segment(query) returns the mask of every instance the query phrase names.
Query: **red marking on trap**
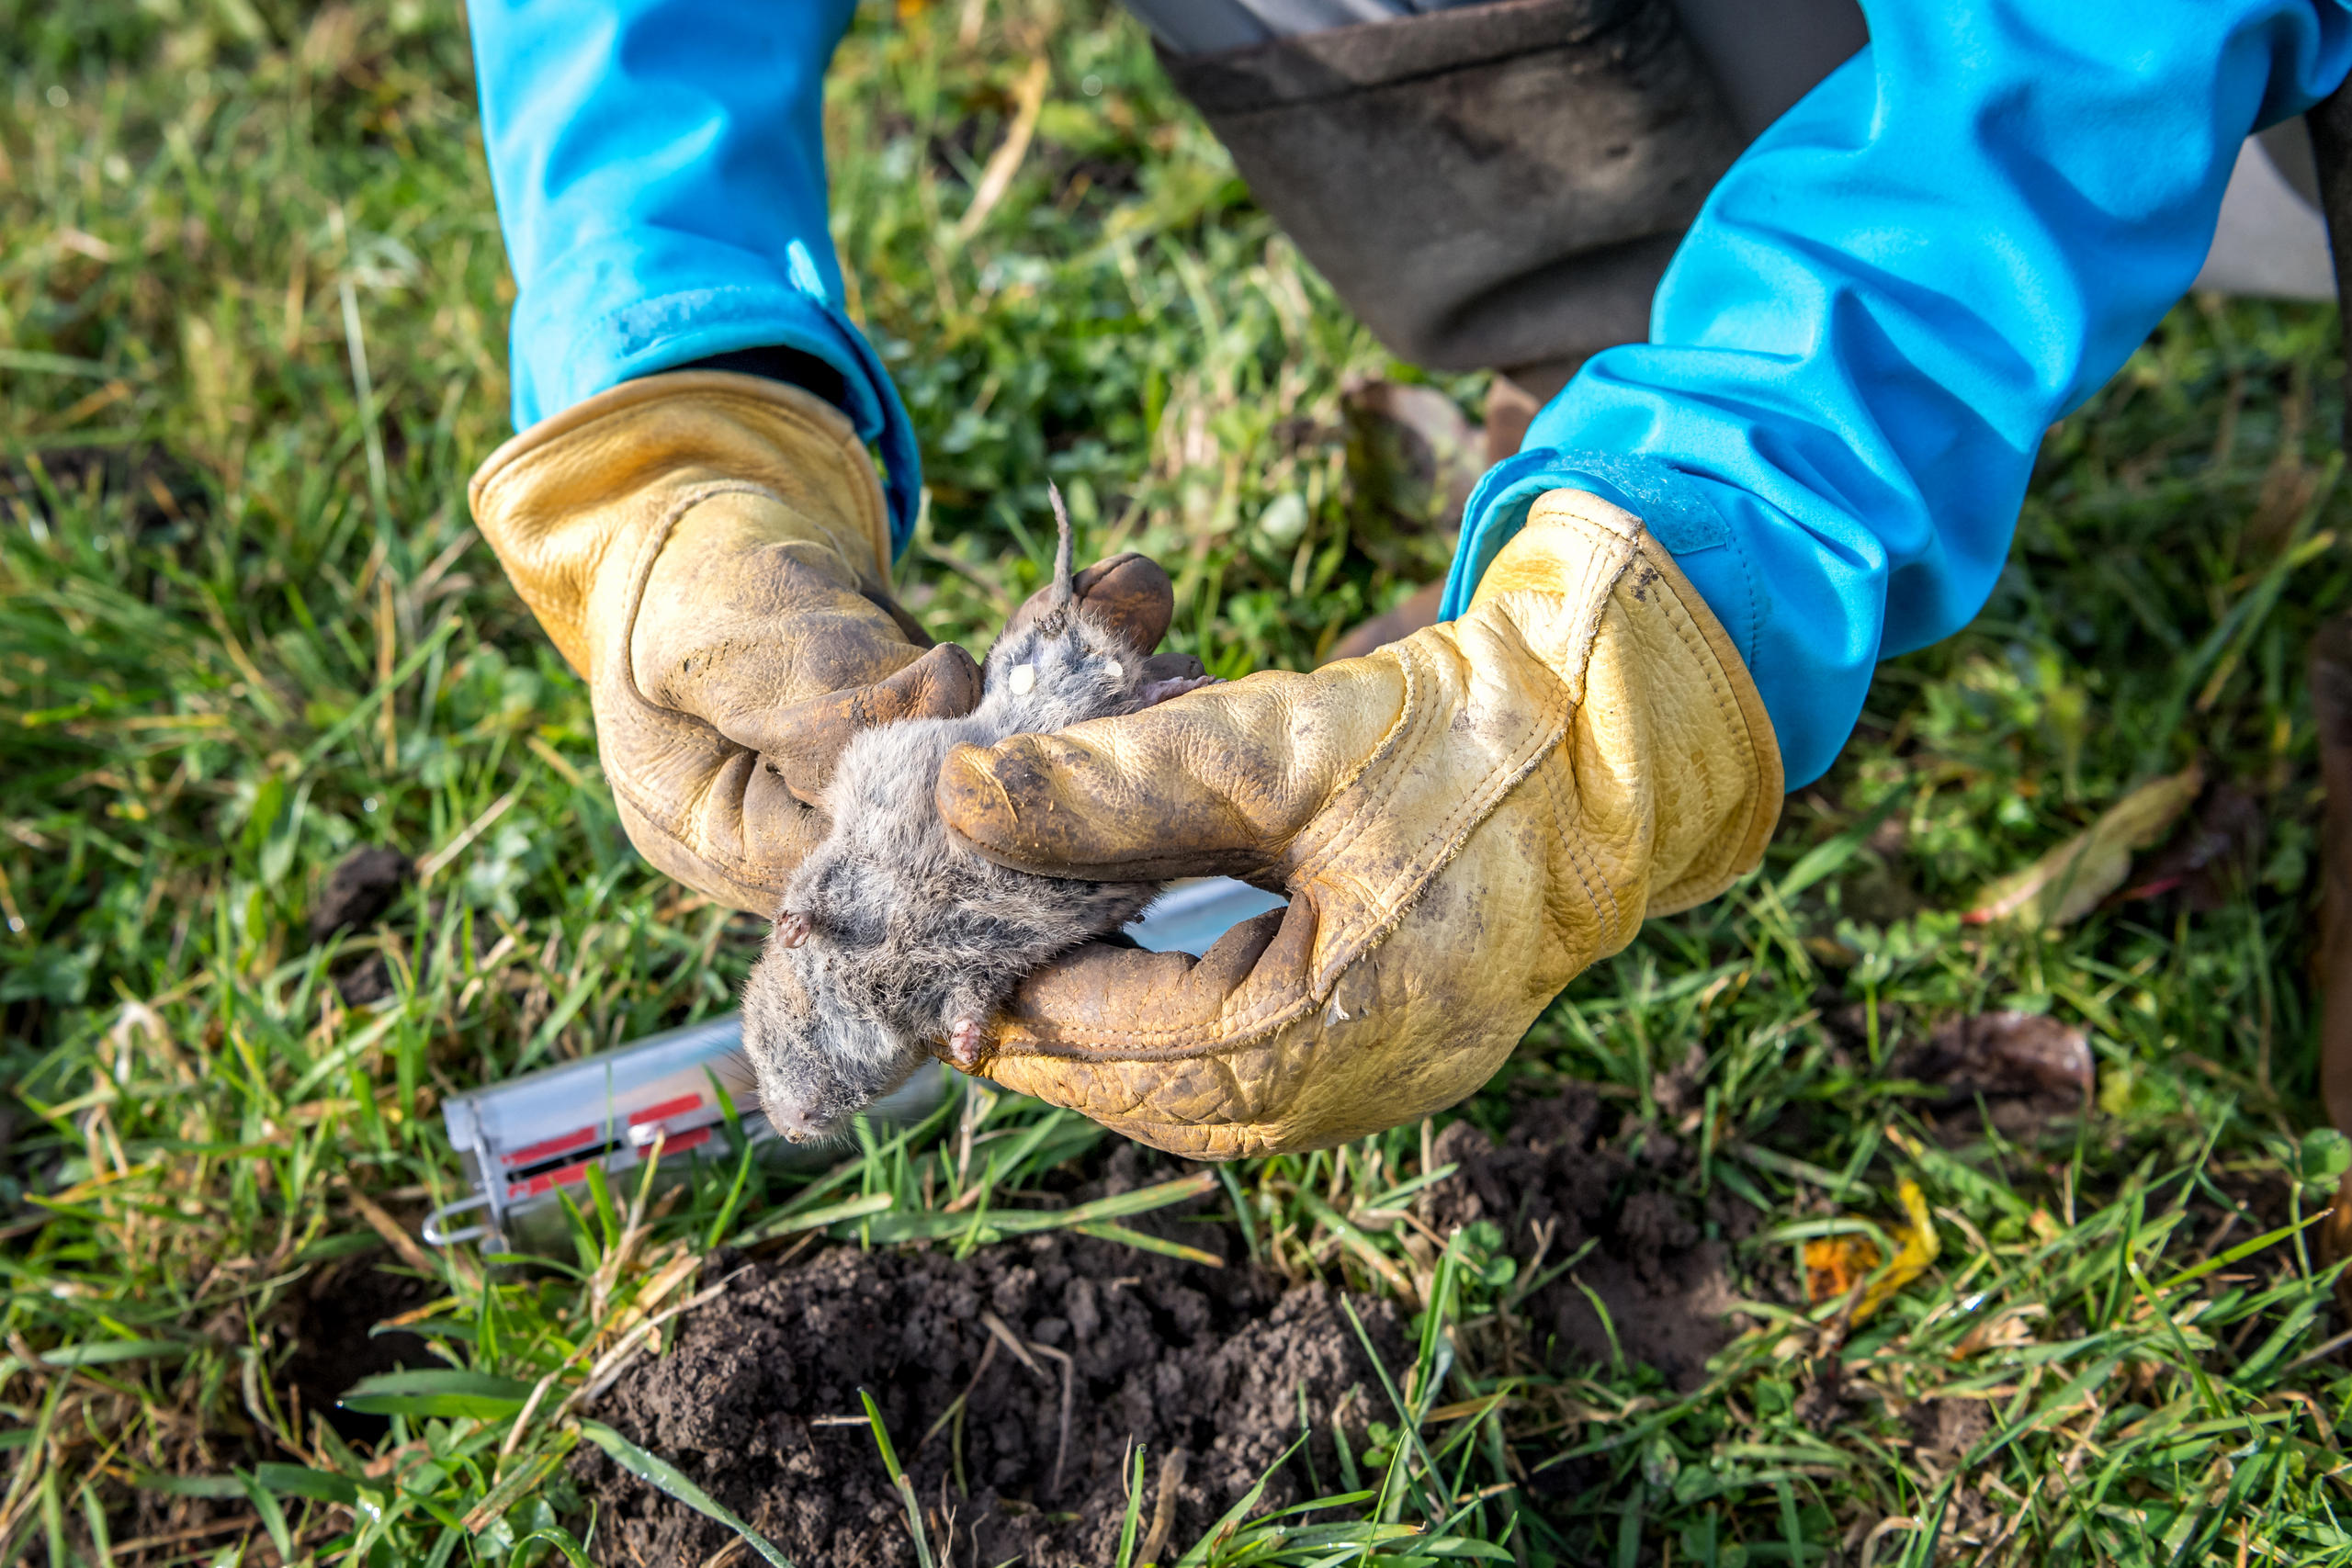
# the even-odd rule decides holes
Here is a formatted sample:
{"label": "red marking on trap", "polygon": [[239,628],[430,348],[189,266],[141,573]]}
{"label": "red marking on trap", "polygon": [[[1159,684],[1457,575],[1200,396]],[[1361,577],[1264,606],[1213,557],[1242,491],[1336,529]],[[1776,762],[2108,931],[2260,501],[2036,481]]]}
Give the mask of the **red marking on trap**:
{"label": "red marking on trap", "polygon": [[[696,1147],[708,1141],[713,1132],[712,1127],[707,1125],[663,1140],[662,1150],[665,1156],[672,1155]],[[653,1145],[649,1144],[639,1149],[639,1161],[651,1156]]]}
{"label": "red marking on trap", "polygon": [[508,1197],[510,1201],[545,1192],[559,1185],[567,1185],[582,1179],[587,1170],[601,1162],[594,1158],[533,1177],[525,1182],[510,1183]]}
{"label": "red marking on trap", "polygon": [[505,1163],[513,1167],[528,1166],[573,1149],[596,1138],[598,1130],[592,1125],[509,1151],[503,1156]]}
{"label": "red marking on trap", "polygon": [[648,1122],[664,1119],[698,1109],[703,1103],[700,1094],[690,1094],[652,1105],[630,1113],[628,1119],[628,1124],[633,1127]]}

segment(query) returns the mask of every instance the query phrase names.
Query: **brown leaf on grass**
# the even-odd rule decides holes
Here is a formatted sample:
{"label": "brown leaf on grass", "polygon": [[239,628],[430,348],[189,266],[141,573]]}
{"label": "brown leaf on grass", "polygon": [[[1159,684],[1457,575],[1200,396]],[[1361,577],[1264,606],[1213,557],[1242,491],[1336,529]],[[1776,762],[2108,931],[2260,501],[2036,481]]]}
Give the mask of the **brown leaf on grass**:
{"label": "brown leaf on grass", "polygon": [[1350,479],[1364,502],[1405,525],[1450,529],[1457,525],[1469,495],[1487,468],[1484,435],[1438,388],[1361,378],[1351,379],[1342,391]]}
{"label": "brown leaf on grass", "polygon": [[1857,1325],[1868,1318],[1894,1293],[1923,1273],[1939,1254],[1939,1239],[1922,1191],[1914,1180],[1904,1179],[1896,1193],[1909,1223],[1888,1233],[1898,1250],[1891,1262],[1884,1262],[1882,1249],[1866,1235],[1839,1235],[1805,1241],[1803,1255],[1809,1300],[1817,1303],[1844,1295],[1867,1280],[1850,1320]]}
{"label": "brown leaf on grass", "polygon": [[2087,828],[2021,870],[1990,883],[1975,897],[1963,918],[1971,925],[2007,919],[2030,926],[2058,927],[2080,919],[2122,886],[2130,875],[2133,853],[2158,841],[2203,789],[2203,766],[2194,761],[2180,773],[2153,781],[2125,795]]}
{"label": "brown leaf on grass", "polygon": [[2253,883],[2267,835],[2267,817],[2258,797],[2234,783],[2221,783],[2201,796],[2188,826],[2138,867],[2132,886],[2116,896],[2118,901],[2156,897],[2179,892],[2192,909],[2207,913],[2222,908]]}
{"label": "brown leaf on grass", "polygon": [[1941,1091],[1949,1101],[2052,1096],[2078,1104],[2089,1101],[2095,1088],[2095,1061],[2084,1031],[2046,1015],[2002,1010],[1952,1020],[1937,1028],[1927,1041],[1906,1052],[1889,1067],[1891,1077],[1913,1080]]}

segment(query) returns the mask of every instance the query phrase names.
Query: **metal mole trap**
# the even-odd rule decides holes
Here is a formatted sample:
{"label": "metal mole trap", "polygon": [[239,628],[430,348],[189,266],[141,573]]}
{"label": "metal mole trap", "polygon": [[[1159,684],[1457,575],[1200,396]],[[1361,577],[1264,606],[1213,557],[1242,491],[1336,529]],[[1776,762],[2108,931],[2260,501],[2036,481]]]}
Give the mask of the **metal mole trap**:
{"label": "metal mole trap", "polygon": [[[741,1014],[729,1014],[648,1037],[614,1050],[462,1094],[443,1102],[443,1115],[451,1145],[463,1159],[471,1192],[426,1216],[423,1239],[437,1247],[481,1240],[489,1250],[548,1252],[562,1247],[568,1223],[557,1194],[599,1167],[614,1177],[635,1169],[663,1137],[662,1183],[684,1180],[696,1161],[739,1159],[717,1091],[723,1087],[746,1141],[762,1160],[783,1168],[822,1168],[842,1157],[837,1148],[794,1145],[775,1134],[761,1113],[749,1066],[741,1051]],[[1283,900],[1227,878],[1176,883],[1125,933],[1147,950],[1202,952],[1233,924],[1280,906]],[[925,1119],[960,1088],[958,1077],[934,1061],[866,1112],[879,1132]]]}

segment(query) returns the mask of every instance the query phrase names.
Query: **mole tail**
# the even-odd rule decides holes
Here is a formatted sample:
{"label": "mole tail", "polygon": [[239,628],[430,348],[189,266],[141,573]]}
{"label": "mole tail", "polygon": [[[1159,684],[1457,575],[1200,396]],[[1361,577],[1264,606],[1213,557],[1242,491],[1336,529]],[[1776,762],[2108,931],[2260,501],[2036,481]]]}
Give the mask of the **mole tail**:
{"label": "mole tail", "polygon": [[1057,487],[1049,480],[1049,496],[1057,525],[1057,539],[1049,604],[1051,612],[1057,613],[1066,609],[1074,598],[1072,561],[1073,552],[1073,529],[1065,503]]}

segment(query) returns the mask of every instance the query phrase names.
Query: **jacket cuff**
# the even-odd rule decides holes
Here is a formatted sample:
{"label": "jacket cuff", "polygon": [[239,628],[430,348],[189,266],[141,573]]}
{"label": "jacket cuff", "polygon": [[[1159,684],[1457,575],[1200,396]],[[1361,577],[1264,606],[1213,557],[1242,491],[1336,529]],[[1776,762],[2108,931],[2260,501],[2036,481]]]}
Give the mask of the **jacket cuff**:
{"label": "jacket cuff", "polygon": [[846,412],[859,437],[877,449],[888,509],[892,553],[902,551],[912,534],[922,493],[919,450],[910,418],[876,352],[834,300],[804,244],[793,241],[782,273],[767,259],[704,243],[692,272],[698,285],[614,304],[612,283],[637,272],[639,262],[577,254],[516,302],[512,327],[513,416],[522,431],[624,382],[741,349],[783,347],[811,355],[843,377]]}
{"label": "jacket cuff", "polygon": [[1522,526],[1535,500],[1553,490],[1568,489],[1595,494],[1640,518],[1716,617],[1755,683],[1780,747],[1788,789],[1799,788],[1827,772],[1860,717],[1876,656],[1878,622],[1869,626],[1868,648],[1861,649],[1840,604],[1814,604],[1789,564],[1760,559],[1735,521],[1746,509],[1726,487],[1686,474],[1656,458],[1597,450],[1531,447],[1498,465],[1484,477],[1469,502],[1438,615],[1445,621],[1465,613],[1487,566]]}

